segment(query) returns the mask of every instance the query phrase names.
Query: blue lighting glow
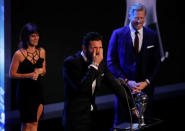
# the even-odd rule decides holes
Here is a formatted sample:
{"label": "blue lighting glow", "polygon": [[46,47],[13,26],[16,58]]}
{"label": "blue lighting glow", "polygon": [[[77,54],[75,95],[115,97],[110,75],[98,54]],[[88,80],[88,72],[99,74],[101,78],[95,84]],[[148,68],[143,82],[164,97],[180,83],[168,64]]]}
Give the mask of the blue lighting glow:
{"label": "blue lighting glow", "polygon": [[5,91],[4,90],[4,0],[0,0],[0,131],[4,131],[5,129],[4,130],[5,120],[5,113],[4,98]]}

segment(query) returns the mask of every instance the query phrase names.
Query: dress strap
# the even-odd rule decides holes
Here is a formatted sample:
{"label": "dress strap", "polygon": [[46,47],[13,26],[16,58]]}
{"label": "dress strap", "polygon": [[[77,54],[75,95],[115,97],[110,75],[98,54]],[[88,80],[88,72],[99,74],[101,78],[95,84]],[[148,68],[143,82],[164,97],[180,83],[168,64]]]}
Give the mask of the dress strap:
{"label": "dress strap", "polygon": [[[20,50],[21,54],[26,58],[27,58],[24,54],[20,48]],[[27,52],[27,51],[26,50],[26,52]]]}
{"label": "dress strap", "polygon": [[28,57],[32,58],[29,60],[32,61],[34,63],[36,63],[38,59],[34,58],[38,56],[39,58],[39,55],[36,49],[35,52],[32,53],[27,51],[26,49],[27,54],[27,58]]}
{"label": "dress strap", "polygon": [[40,57],[40,53],[41,49],[39,47],[39,59]]}

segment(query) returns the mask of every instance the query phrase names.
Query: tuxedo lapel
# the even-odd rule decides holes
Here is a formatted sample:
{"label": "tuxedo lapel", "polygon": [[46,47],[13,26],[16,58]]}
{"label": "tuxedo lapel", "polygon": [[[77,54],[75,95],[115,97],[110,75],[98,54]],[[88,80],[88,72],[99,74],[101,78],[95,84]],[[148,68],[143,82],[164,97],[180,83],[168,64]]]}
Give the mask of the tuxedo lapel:
{"label": "tuxedo lapel", "polygon": [[98,69],[99,74],[97,78],[96,79],[96,89],[102,88],[101,87],[101,83],[103,78],[104,72],[104,63],[105,65],[104,61],[102,61],[99,66]]}

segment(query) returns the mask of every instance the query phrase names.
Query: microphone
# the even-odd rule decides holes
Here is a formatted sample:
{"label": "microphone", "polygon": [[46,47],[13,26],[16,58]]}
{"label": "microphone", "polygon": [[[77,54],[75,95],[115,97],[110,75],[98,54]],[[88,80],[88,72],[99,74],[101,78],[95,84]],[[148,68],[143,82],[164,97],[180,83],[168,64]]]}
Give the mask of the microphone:
{"label": "microphone", "polygon": [[[133,122],[132,118],[132,114],[130,105],[128,95],[130,95],[130,92],[128,92],[128,88],[130,90],[129,88],[123,80],[122,78],[120,78],[116,79],[116,80],[119,85],[121,85],[121,87],[123,87],[125,94],[126,99],[129,111],[130,121],[130,131],[133,131],[133,127],[132,129],[133,124],[131,123],[133,123],[132,120]],[[127,127],[126,126],[126,128],[127,128]]]}
{"label": "microphone", "polygon": [[[119,84],[124,87],[128,95],[132,98],[133,98],[133,96],[131,91],[129,87],[124,81],[122,78],[119,78],[115,80],[119,83],[117,84]],[[133,100],[134,100],[135,99],[133,99]]]}
{"label": "microphone", "polygon": [[[126,99],[129,111],[130,121],[130,131],[133,131],[133,125],[132,114],[131,109],[132,111],[131,107],[131,103],[129,101],[129,97],[131,102],[132,100],[134,104],[135,102],[133,96],[129,87],[124,81],[122,78],[120,78],[116,79],[116,80],[119,85],[121,85],[121,87],[123,87],[125,94]],[[127,128],[128,130],[128,127]]]}
{"label": "microphone", "polygon": [[129,88],[126,84],[122,78],[117,78],[116,81],[121,85],[125,87],[125,86]]}

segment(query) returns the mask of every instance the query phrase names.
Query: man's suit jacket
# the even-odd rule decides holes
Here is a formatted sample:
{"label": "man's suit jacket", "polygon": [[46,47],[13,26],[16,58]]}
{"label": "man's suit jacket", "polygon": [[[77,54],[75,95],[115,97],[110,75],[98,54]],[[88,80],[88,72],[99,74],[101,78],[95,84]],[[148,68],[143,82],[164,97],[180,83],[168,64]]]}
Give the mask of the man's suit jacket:
{"label": "man's suit jacket", "polygon": [[[115,80],[114,77],[107,67],[105,62],[100,63],[98,70],[97,71],[94,67],[88,66],[90,65],[86,62],[84,60],[80,53],[81,52],[79,52],[75,54],[75,55],[67,57],[64,61],[63,69],[64,87],[64,94],[65,92],[63,119],[63,124],[65,129],[71,131],[75,130],[76,131],[86,129],[88,130],[92,123],[92,116],[91,105],[93,105],[95,111],[96,109],[95,102],[95,98],[96,92],[99,87],[99,89],[101,88],[101,84],[104,83],[108,85],[107,87],[111,89],[120,99],[121,101],[125,101],[125,95],[124,88],[119,85]],[[92,84],[95,79],[96,79],[96,86],[93,96],[92,93]],[[131,96],[129,98],[131,107],[134,108],[135,104]]]}
{"label": "man's suit jacket", "polygon": [[139,53],[137,54],[133,46],[129,25],[121,28],[114,30],[109,42],[109,44],[107,56],[107,63],[109,68],[115,77],[120,77],[124,79],[126,78],[130,80],[134,80],[139,82],[141,81],[145,81],[145,79],[148,79],[152,85],[157,73],[159,69],[160,61],[160,50],[158,41],[157,34],[149,28],[143,27],[143,40],[141,49]]}
{"label": "man's suit jacket", "polygon": [[[160,61],[160,50],[156,33],[150,29],[145,27],[143,27],[143,40],[141,49],[139,53],[136,53],[135,49],[134,49],[132,40],[129,26],[126,26],[121,28],[114,30],[110,39],[109,44],[107,56],[107,64],[109,68],[115,77],[118,78],[120,77],[124,79],[126,78],[129,80],[133,80],[137,82],[145,81],[147,79],[149,80],[151,84],[144,89],[143,92],[145,92],[148,96],[148,100],[147,109],[145,113],[149,118],[151,114],[151,107],[153,96],[154,89],[153,82],[154,84],[154,79],[159,69]],[[114,124],[119,124],[123,122],[129,121],[129,117],[127,112],[128,112],[126,108],[120,104],[120,102],[116,97],[115,104],[115,119]]]}

